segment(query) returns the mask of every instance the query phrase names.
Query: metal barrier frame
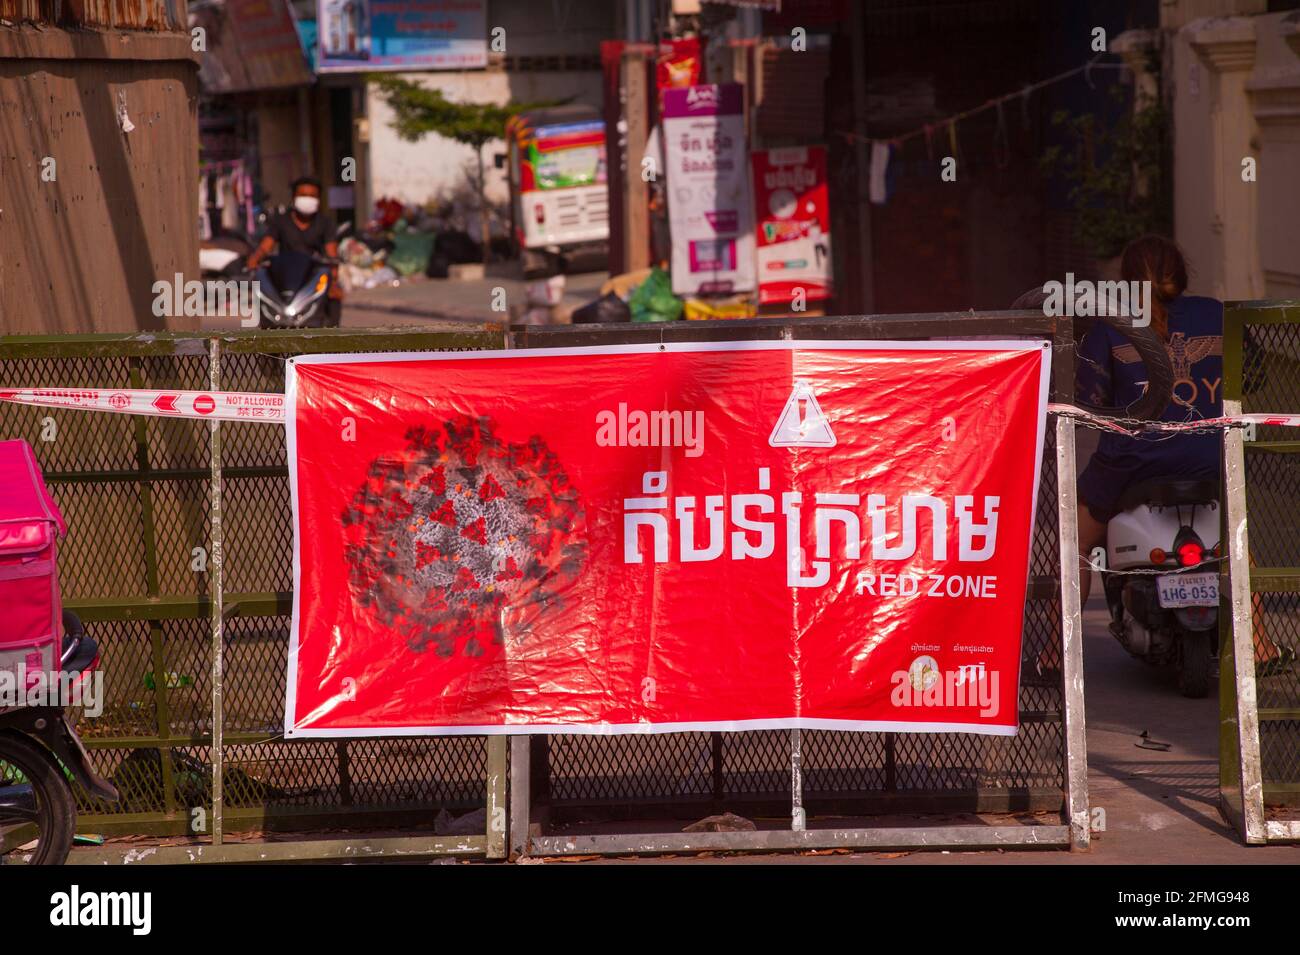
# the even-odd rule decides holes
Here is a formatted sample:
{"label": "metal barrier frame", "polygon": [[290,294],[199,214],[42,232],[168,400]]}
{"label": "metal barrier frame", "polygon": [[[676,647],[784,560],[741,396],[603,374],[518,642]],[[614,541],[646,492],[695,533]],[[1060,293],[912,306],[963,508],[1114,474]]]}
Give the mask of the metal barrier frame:
{"label": "metal barrier frame", "polygon": [[[861,848],[874,851],[946,848],[1087,848],[1089,843],[1088,758],[1083,699],[1083,626],[1078,573],[1061,573],[1062,664],[1066,767],[1065,820],[1061,825],[1025,826],[894,826],[890,828],[809,829],[803,823],[798,730],[791,730],[790,787],[790,830],[717,833],[629,833],[589,835],[544,835],[532,833],[529,737],[510,737],[510,858],[545,856],[604,854],[657,854],[667,852],[806,850],[810,848]],[[1079,534],[1075,484],[1074,421],[1061,417],[1056,421],[1061,553],[1061,568],[1072,568],[1079,564]]]}
{"label": "metal barrier frame", "polygon": [[[163,725],[150,746],[210,745],[212,769],[210,844],[75,850],[73,861],[166,863],[367,859],[471,854],[490,859],[540,855],[785,850],[824,848],[897,849],[1088,848],[1089,826],[1080,608],[1077,574],[1065,570],[1078,562],[1074,422],[1063,418],[1055,422],[1059,544],[1062,633],[1064,781],[1062,823],[1019,827],[979,825],[806,829],[803,818],[799,731],[791,731],[791,830],[728,833],[551,836],[532,831],[529,737],[486,737],[486,827],[482,835],[451,837],[418,835],[390,838],[305,839],[255,843],[228,841],[229,823],[258,822],[258,811],[227,809],[223,796],[224,753],[230,736],[223,731],[224,646],[226,622],[238,615],[263,616],[285,613],[287,595],[273,592],[229,594],[223,590],[223,466],[221,422],[209,422],[210,576],[207,599],[153,593],[145,599],[68,601],[89,620],[147,620],[156,628],[164,620],[207,617],[210,622],[212,736],[171,738]],[[655,326],[520,327],[506,332],[499,326],[469,326],[464,333],[405,330],[315,330],[284,339],[289,352],[420,350],[610,344],[625,341],[693,341],[732,338],[942,338],[953,334],[995,336],[1020,335],[1052,339],[1057,360],[1052,374],[1056,389],[1073,388],[1073,339],[1071,322],[1032,311],[675,323]],[[220,391],[224,355],[275,352],[275,334],[252,331],[235,333],[83,336],[76,338],[0,337],[0,359],[75,354],[125,356],[191,355],[207,357],[209,386]],[[133,833],[157,827],[154,821],[115,817]],[[86,825],[103,824],[114,817],[86,817]]]}
{"label": "metal barrier frame", "polygon": [[[1300,820],[1268,819],[1265,800],[1296,803],[1300,787],[1270,786],[1264,782],[1260,732],[1261,720],[1300,720],[1300,709],[1259,709],[1254,659],[1253,628],[1253,601],[1256,594],[1300,593],[1300,567],[1253,567],[1250,558],[1247,511],[1246,442],[1242,429],[1228,429],[1224,442],[1224,540],[1228,542],[1226,571],[1221,571],[1220,646],[1220,807],[1247,846],[1300,841]],[[1300,301],[1226,303],[1224,321],[1224,415],[1242,414],[1245,389],[1244,359],[1247,326],[1288,324],[1300,326]],[[1300,441],[1253,442],[1251,447],[1263,453],[1300,453]],[[1269,408],[1280,413],[1291,409]]]}
{"label": "metal barrier frame", "polygon": [[[157,679],[158,732],[155,738],[105,740],[108,745],[169,751],[172,746],[210,746],[212,801],[208,827],[186,844],[163,846],[140,845],[75,848],[70,859],[74,864],[165,864],[209,862],[368,860],[463,855],[502,860],[506,853],[505,806],[509,750],[504,738],[484,737],[486,826],[482,835],[438,836],[426,833],[395,837],[370,837],[360,826],[356,838],[285,838],[274,841],[228,841],[229,822],[240,828],[255,827],[270,816],[264,809],[227,809],[222,795],[225,764],[223,708],[225,627],[232,616],[277,616],[287,612],[288,594],[271,592],[230,594],[223,589],[223,494],[222,423],[211,421],[207,477],[210,512],[208,595],[162,594],[152,584],[144,597],[85,598],[64,601],[88,623],[112,620],[149,622],[152,634],[154,669],[161,672],[161,623],[166,620],[208,618],[211,632],[211,734],[172,735],[167,727],[165,680]],[[0,337],[0,361],[60,357],[147,359],[186,356],[207,358],[209,388],[222,390],[221,360],[228,353],[273,353],[282,350],[298,353],[344,351],[501,347],[500,330],[469,326],[465,332],[312,330],[289,335],[252,331],[227,333]],[[80,814],[78,830],[174,835],[186,832],[184,814],[173,807],[170,761],[162,758],[160,765],[166,807],[163,813]],[[148,467],[145,419],[137,419],[136,440],[141,482],[160,476],[200,478],[199,472],[153,471]],[[158,563],[149,491],[144,489],[145,561],[151,568]],[[304,821],[318,818],[334,826],[348,823],[348,811],[329,808],[298,814]],[[131,365],[131,387],[143,387],[138,366]],[[397,810],[382,816],[409,816],[412,810]],[[86,743],[92,750],[105,744],[90,738]]]}
{"label": "metal barrier frame", "polygon": [[[799,730],[791,731],[791,828],[787,830],[689,833],[643,833],[543,835],[533,821],[530,737],[510,737],[510,857],[669,853],[711,851],[768,851],[851,848],[868,850],[1058,848],[1086,849],[1090,842],[1085,719],[1083,685],[1081,608],[1078,573],[1063,571],[1059,576],[1063,640],[1064,808],[1060,825],[1009,827],[969,825],[806,829],[802,804]],[[1053,340],[1054,362],[1053,379],[1056,389],[1073,389],[1073,333],[1071,321],[1045,317],[1039,312],[997,312],[670,323],[640,327],[596,326],[520,327],[511,336],[511,348],[610,344],[614,341],[695,341],[737,338],[827,339],[840,337],[898,339],[977,335],[1001,336],[1030,335]],[[1058,541],[1062,569],[1078,566],[1078,543],[1074,421],[1059,417],[1056,422],[1058,498]]]}

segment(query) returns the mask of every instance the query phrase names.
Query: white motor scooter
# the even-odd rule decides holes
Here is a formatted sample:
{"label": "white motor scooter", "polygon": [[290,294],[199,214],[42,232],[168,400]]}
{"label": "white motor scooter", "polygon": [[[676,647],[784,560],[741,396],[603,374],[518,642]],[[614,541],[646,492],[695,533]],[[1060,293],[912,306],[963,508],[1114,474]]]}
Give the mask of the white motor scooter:
{"label": "white motor scooter", "polygon": [[1110,631],[1132,656],[1154,665],[1175,665],[1182,695],[1196,699],[1208,695],[1217,660],[1221,515],[1218,482],[1161,480],[1136,483],[1119,499],[1121,511],[1108,524],[1106,569],[1102,574],[1106,599],[1111,615]]}

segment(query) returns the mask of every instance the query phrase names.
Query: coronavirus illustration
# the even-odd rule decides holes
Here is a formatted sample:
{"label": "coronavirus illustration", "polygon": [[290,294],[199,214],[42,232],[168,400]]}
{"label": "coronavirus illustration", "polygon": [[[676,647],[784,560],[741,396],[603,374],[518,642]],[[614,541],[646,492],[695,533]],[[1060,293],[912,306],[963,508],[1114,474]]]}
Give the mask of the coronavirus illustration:
{"label": "coronavirus illustration", "polygon": [[404,449],[372,460],[367,477],[342,517],[353,600],[402,637],[413,652],[432,650],[440,656],[480,656],[503,644],[507,635],[523,640],[543,616],[561,606],[567,589],[585,563],[586,548],[574,531],[584,518],[578,493],[556,456],[538,436],[517,444],[500,440],[490,418],[461,415],[434,428],[418,427],[408,431]]}

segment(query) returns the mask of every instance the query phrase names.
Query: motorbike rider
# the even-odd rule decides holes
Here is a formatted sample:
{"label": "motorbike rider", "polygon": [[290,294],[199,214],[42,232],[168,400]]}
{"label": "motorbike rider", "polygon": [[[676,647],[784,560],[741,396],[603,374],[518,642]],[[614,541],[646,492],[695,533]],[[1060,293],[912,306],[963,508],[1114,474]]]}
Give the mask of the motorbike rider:
{"label": "motorbike rider", "polygon": [[[1121,279],[1126,282],[1150,282],[1150,324],[1164,342],[1174,370],[1175,388],[1160,420],[1182,422],[1217,417],[1222,414],[1223,335],[1223,304],[1216,299],[1187,295],[1188,274],[1185,258],[1173,240],[1150,234],[1128,244],[1121,258]],[[1103,431],[1096,452],[1078,477],[1078,523],[1081,569],[1080,589],[1083,603],[1088,599],[1091,579],[1088,554],[1105,543],[1107,524],[1118,512],[1121,496],[1130,485],[1153,479],[1219,481],[1223,453],[1221,431],[1198,433],[1146,433],[1133,437]],[[1139,400],[1146,386],[1145,369],[1133,345],[1118,330],[1096,322],[1079,343],[1077,380],[1080,399],[1097,406],[1127,406]],[[1260,607],[1255,607],[1254,641],[1257,670],[1264,675],[1287,667],[1296,657],[1292,649],[1277,646],[1263,634]]]}
{"label": "motorbike rider", "polygon": [[[247,260],[249,271],[255,271],[264,259],[276,252],[295,252],[337,259],[338,253],[335,226],[332,216],[320,210],[322,186],[319,180],[309,176],[302,176],[292,183],[292,204],[288,210],[274,214],[269,218],[266,233]],[[332,279],[326,311],[326,321],[329,326],[338,327],[341,316],[342,292],[337,280],[337,267],[332,272]]]}

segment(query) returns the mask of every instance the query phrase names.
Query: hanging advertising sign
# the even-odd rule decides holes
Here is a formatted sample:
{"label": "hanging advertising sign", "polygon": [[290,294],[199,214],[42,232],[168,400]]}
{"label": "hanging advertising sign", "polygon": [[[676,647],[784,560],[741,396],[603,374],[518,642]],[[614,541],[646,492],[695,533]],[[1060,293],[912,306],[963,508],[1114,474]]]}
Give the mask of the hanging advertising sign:
{"label": "hanging advertising sign", "polygon": [[204,28],[209,39],[209,48],[200,61],[199,76],[202,89],[210,94],[288,88],[310,85],[314,81],[287,0],[228,0],[223,5],[193,6],[193,26]]}
{"label": "hanging advertising sign", "polygon": [[380,70],[483,69],[487,64],[486,0],[318,0],[318,72],[362,72]]}
{"label": "hanging advertising sign", "polygon": [[663,89],[663,133],[672,245],[672,290],[676,295],[729,294],[754,289],[753,213],[743,114],[743,89],[738,83]]}
{"label": "hanging advertising sign", "polygon": [[830,226],[825,147],[815,146],[755,151],[752,156],[756,214],[757,278],[760,304],[820,301],[832,295],[832,266],[830,242]]}
{"label": "hanging advertising sign", "polygon": [[288,362],[286,421],[295,532],[293,625],[289,655],[286,736],[323,737],[505,733],[605,733],[794,728],[1007,734],[1016,732],[1022,622],[1042,449],[1050,351],[1039,343],[779,342],[646,345],[495,352],[303,356]]}
{"label": "hanging advertising sign", "polygon": [[687,88],[698,84],[702,67],[702,52],[699,37],[689,37],[660,42],[656,63],[656,88],[662,94],[663,90],[671,88]]}

